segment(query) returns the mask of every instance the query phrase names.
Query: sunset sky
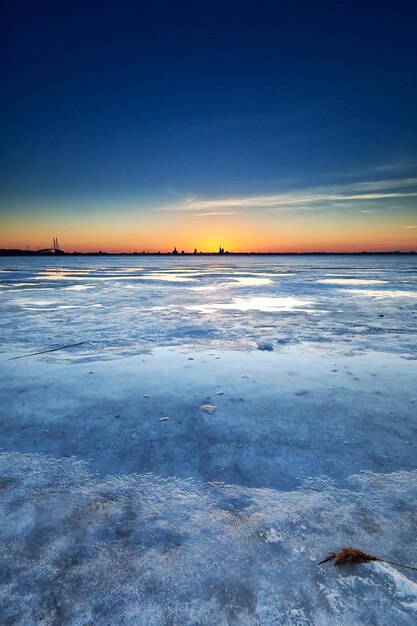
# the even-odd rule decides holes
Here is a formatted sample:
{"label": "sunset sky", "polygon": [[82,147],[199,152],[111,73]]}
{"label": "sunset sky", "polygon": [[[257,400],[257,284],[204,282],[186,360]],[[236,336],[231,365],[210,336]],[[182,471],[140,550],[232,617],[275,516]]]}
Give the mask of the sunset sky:
{"label": "sunset sky", "polygon": [[1,4],[2,67],[0,206],[0,248],[42,248],[51,246],[55,235],[64,251],[123,251],[217,250],[221,246],[232,251],[360,251],[417,250],[417,4],[413,2],[339,2],[151,1],[90,1],[35,2],[18,0]]}

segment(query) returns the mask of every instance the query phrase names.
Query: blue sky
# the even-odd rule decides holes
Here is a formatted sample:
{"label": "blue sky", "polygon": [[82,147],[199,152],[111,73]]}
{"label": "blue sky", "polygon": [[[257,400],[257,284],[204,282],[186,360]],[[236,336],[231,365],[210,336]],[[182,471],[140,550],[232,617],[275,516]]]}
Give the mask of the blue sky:
{"label": "blue sky", "polygon": [[[43,224],[51,213],[60,217],[60,229],[81,211],[92,219],[109,219],[109,212],[139,219],[150,209],[182,205],[182,200],[219,201],[222,213],[222,199],[268,196],[339,185],[342,190],[351,184],[408,181],[403,190],[410,194],[409,181],[417,176],[417,39],[415,32],[417,5],[413,2],[118,2],[87,2],[3,2],[1,19],[3,44],[2,85],[1,211],[11,226],[13,214]],[[417,206],[413,196],[403,195],[392,210],[412,225]],[[384,215],[391,209],[381,204]]]}

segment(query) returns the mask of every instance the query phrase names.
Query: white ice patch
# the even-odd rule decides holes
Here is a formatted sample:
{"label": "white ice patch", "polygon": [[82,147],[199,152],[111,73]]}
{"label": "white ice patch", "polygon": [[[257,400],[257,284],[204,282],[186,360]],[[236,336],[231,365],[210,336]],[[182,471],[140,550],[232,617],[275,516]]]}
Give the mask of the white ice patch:
{"label": "white ice patch", "polygon": [[217,407],[213,405],[207,404],[205,404],[201,406],[201,410],[206,413],[209,414],[214,414],[214,413],[217,409]]}
{"label": "white ice patch", "polygon": [[171,273],[165,272],[167,273],[161,273],[145,274],[140,277],[142,280],[157,281],[172,282],[176,283],[187,282],[193,282],[196,280],[188,275],[184,275],[180,273]]}
{"label": "white ice patch", "polygon": [[270,278],[260,277],[240,276],[242,277],[234,277],[231,279],[235,284],[243,286],[259,286],[264,285],[273,284],[273,282]]}
{"label": "white ice patch", "polygon": [[44,274],[40,274],[34,277],[34,279],[39,281],[43,280],[58,281],[94,281],[104,282],[109,281],[129,281],[135,278],[139,279],[143,277],[140,275],[125,275],[114,273],[116,274],[105,276],[97,276],[90,272],[86,272],[82,275],[78,275],[79,272],[75,273],[63,272],[56,272],[58,273]]}
{"label": "white ice patch", "polygon": [[45,311],[43,312],[59,310],[75,309],[102,308],[103,305],[95,303],[97,304],[75,305],[62,305],[43,307],[34,307],[28,306],[24,307],[25,310],[30,311]]}
{"label": "white ice patch", "polygon": [[21,287],[32,286],[32,283],[28,282],[15,282],[17,283],[13,283],[1,284],[0,287],[3,288],[10,288]]}
{"label": "white ice patch", "polygon": [[58,304],[59,304],[59,300],[46,300],[31,298],[32,299],[24,298],[17,298],[14,300],[14,304],[19,306],[26,307],[30,305],[36,307],[52,306]]}
{"label": "white ice patch", "polygon": [[354,289],[345,290],[345,292],[349,293],[353,293],[356,295],[361,295],[376,298],[382,299],[395,298],[417,298],[417,291],[397,290],[382,290]]}
{"label": "white ice patch", "polygon": [[260,533],[260,535],[264,540],[265,542],[270,543],[278,543],[283,541],[282,537],[273,527],[268,530]]}
{"label": "white ice patch", "polygon": [[315,310],[310,308],[314,301],[301,299],[290,297],[260,297],[256,296],[251,298],[236,297],[229,303],[214,303],[189,306],[187,308],[191,310],[195,310],[204,313],[208,313],[219,310],[232,310],[247,311],[256,310],[266,312],[286,312],[297,311],[312,312]]}
{"label": "white ice patch", "polygon": [[402,603],[415,611],[417,616],[417,583],[412,580],[404,574],[406,570],[389,564],[379,562],[375,562],[373,565],[376,571],[380,573],[385,579],[387,584],[394,591],[398,598]]}
{"label": "white ice patch", "polygon": [[363,279],[341,278],[336,278],[332,279],[323,279],[316,282],[324,284],[357,285],[364,285],[381,284],[389,282],[384,280],[370,279]]}

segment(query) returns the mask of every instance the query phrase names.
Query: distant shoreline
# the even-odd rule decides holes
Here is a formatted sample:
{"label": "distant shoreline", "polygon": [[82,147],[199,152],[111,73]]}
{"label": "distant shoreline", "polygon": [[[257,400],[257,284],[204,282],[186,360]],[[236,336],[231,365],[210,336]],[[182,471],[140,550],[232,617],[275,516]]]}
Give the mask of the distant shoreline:
{"label": "distant shoreline", "polygon": [[103,257],[112,256],[130,256],[141,257],[145,256],[160,257],[160,256],[177,258],[180,257],[192,257],[213,256],[217,257],[234,256],[362,256],[366,255],[371,256],[411,256],[416,255],[416,251],[408,251],[410,252],[398,251],[381,252],[375,251],[349,252],[226,252],[222,253],[214,252],[200,252],[196,253],[184,252],[179,253],[165,252],[130,252],[126,253],[88,252],[73,252],[53,251],[49,252],[13,249],[0,249],[0,256],[45,257],[54,257],[95,256]]}

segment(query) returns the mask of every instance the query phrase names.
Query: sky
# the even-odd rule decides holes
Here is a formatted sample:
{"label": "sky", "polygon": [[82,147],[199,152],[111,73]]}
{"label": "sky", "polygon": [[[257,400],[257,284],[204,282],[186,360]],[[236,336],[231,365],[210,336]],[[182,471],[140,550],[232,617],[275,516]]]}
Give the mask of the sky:
{"label": "sky", "polygon": [[1,47],[0,248],[49,248],[55,235],[64,251],[123,251],[218,250],[219,246],[231,251],[362,251],[417,250],[417,3],[405,1],[255,1],[236,0],[66,1],[0,0]]}

